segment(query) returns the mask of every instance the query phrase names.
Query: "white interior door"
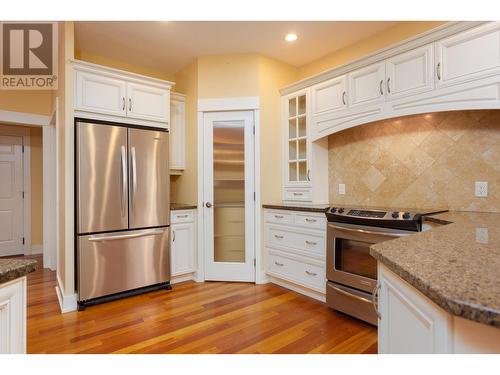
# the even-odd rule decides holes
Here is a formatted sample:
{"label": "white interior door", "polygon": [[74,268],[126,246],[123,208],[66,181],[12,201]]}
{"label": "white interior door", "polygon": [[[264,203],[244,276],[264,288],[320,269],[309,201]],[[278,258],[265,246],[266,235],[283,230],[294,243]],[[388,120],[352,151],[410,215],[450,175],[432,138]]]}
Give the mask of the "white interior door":
{"label": "white interior door", "polygon": [[255,212],[254,189],[254,139],[253,135],[254,115],[252,111],[236,111],[232,112],[216,112],[204,114],[204,184],[203,201],[204,232],[205,280],[236,281],[242,281],[251,282],[255,281],[255,231],[254,218]]}
{"label": "white interior door", "polygon": [[22,200],[23,188],[22,149],[23,141],[22,137],[16,136],[0,136],[0,256],[5,256],[24,253],[22,241],[23,231],[23,198]]}

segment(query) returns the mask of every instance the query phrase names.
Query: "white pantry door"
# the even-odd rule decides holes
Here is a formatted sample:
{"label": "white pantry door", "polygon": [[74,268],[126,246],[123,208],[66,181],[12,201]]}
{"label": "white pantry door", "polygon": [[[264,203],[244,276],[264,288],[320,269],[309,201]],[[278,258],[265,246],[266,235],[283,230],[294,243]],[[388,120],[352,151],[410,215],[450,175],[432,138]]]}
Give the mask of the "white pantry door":
{"label": "white pantry door", "polygon": [[22,196],[23,184],[23,171],[22,167],[23,163],[22,148],[23,141],[22,137],[14,136],[0,136],[0,256],[5,256],[25,253],[24,252],[22,241],[23,231],[23,200]]}
{"label": "white pantry door", "polygon": [[255,282],[255,230],[254,219],[255,211],[254,190],[254,138],[253,134],[254,120],[254,111],[235,111],[233,112],[212,112],[204,114],[204,175],[203,208],[204,230],[205,280]]}

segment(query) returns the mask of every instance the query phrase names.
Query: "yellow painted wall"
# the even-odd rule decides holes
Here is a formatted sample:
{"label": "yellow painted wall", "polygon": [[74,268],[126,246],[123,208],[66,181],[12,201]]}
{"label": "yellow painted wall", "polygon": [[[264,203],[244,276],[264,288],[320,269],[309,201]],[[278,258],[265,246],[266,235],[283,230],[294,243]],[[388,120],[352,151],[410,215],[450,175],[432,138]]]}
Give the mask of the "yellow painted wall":
{"label": "yellow painted wall", "polygon": [[42,142],[42,127],[31,127],[30,130],[31,166],[31,239],[32,245],[43,245],[43,165]]}
{"label": "yellow painted wall", "polygon": [[185,131],[186,143],[185,145],[186,169],[181,176],[171,176],[171,187],[172,191],[171,198],[171,202],[182,203],[190,203],[192,204],[197,202],[197,113],[198,91],[198,62],[194,61],[176,74],[175,79],[176,84],[175,91],[186,94],[186,108]]}
{"label": "yellow painted wall", "polygon": [[200,99],[207,98],[217,98],[247,96],[255,96],[259,95],[259,63],[260,59],[259,55],[253,54],[233,54],[235,55],[211,56],[200,57],[198,60],[198,96]]}
{"label": "yellow painted wall", "polygon": [[53,91],[45,90],[0,90],[0,110],[31,113],[45,115],[51,115],[53,110]]}
{"label": "yellow painted wall", "polygon": [[445,21],[414,21],[410,22],[402,22],[397,24],[356,43],[334,52],[303,66],[298,69],[298,78],[303,79],[361,58],[367,55],[419,34],[446,23]]}
{"label": "yellow painted wall", "polygon": [[75,58],[84,61],[101,65],[113,68],[135,73],[147,76],[170,81],[174,81],[175,75],[167,72],[154,70],[126,62],[117,60],[106,56],[101,56],[90,54],[81,50],[75,50]]}

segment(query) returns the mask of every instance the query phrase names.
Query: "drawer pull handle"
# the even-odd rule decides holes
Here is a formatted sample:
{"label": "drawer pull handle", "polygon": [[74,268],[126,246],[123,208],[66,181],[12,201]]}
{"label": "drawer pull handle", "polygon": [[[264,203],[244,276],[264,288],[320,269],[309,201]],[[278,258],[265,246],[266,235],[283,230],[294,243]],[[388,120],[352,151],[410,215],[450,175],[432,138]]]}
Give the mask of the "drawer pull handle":
{"label": "drawer pull handle", "polygon": [[276,261],[275,262],[274,261],[275,265],[280,266],[284,266],[284,264],[282,263],[280,263]]}
{"label": "drawer pull handle", "polygon": [[283,215],[274,215],[274,217],[278,219],[282,219],[283,217]]}
{"label": "drawer pull handle", "polygon": [[275,233],[274,237],[279,239],[283,239],[284,237],[285,236],[277,235]]}
{"label": "drawer pull handle", "polygon": [[296,196],[301,196],[304,194],[302,193],[294,192],[293,195]]}
{"label": "drawer pull handle", "polygon": [[305,243],[309,245],[317,245],[317,242],[314,242],[306,240]]}
{"label": "drawer pull handle", "polygon": [[188,214],[183,214],[185,215],[176,215],[178,219],[179,218],[187,218],[188,216]]}
{"label": "drawer pull handle", "polygon": [[306,272],[305,270],[306,274],[310,275],[311,276],[317,276],[317,273],[316,273],[306,270]]}
{"label": "drawer pull handle", "polygon": [[308,222],[315,223],[313,222],[317,222],[317,220],[316,219],[306,218],[305,220]]}

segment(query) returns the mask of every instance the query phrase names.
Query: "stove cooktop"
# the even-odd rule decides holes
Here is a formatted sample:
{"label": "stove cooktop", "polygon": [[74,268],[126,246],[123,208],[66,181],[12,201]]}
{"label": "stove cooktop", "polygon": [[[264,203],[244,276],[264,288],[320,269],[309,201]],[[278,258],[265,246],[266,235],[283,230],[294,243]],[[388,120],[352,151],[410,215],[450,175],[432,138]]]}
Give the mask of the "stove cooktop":
{"label": "stove cooktop", "polygon": [[397,211],[393,209],[362,209],[351,207],[330,207],[326,212],[327,220],[330,222],[337,222],[361,225],[382,227],[398,229],[414,231],[420,231],[421,229],[422,215],[431,213],[426,211],[418,212],[407,210]]}

